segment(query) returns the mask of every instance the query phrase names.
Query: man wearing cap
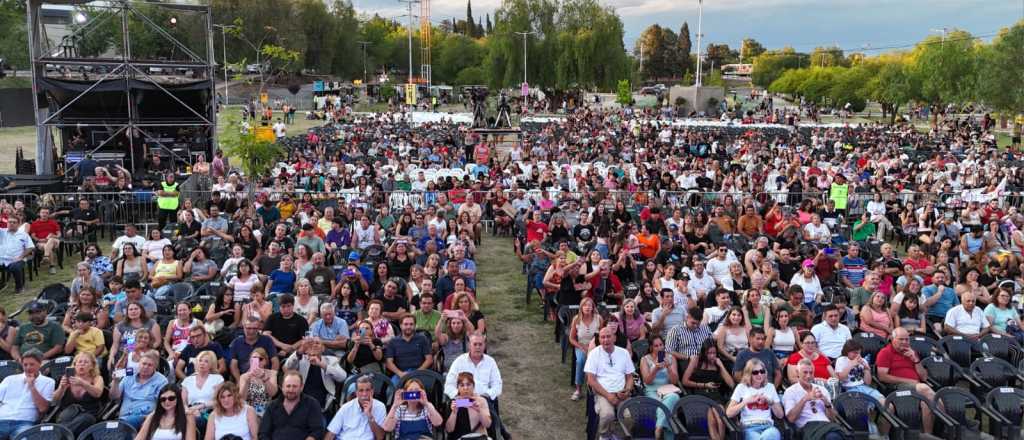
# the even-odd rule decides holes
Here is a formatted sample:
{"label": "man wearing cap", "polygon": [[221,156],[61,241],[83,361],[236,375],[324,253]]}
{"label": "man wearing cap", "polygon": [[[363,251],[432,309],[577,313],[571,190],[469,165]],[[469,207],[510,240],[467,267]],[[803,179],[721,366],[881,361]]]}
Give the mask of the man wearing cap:
{"label": "man wearing cap", "polygon": [[0,384],[0,439],[13,438],[37,423],[41,415],[48,411],[55,389],[55,381],[41,374],[40,370],[43,359],[42,353],[34,349],[25,351],[20,360],[23,372],[6,377]]}
{"label": "man wearing cap", "polygon": [[315,226],[309,223],[302,224],[302,226],[296,241],[296,246],[305,245],[314,253],[326,252],[326,246],[323,240],[317,232]]}
{"label": "man wearing cap", "polygon": [[82,311],[75,315],[72,330],[68,336],[64,348],[64,353],[68,355],[75,355],[79,353],[88,353],[93,355],[98,358],[102,356],[106,351],[105,339],[102,331],[92,325],[95,319],[92,313]]}
{"label": "man wearing cap", "polygon": [[30,320],[19,327],[14,346],[12,347],[11,354],[15,361],[21,362],[21,353],[26,353],[32,350],[38,350],[41,360],[47,360],[58,356],[64,352],[66,338],[63,328],[58,322],[47,320],[47,309],[41,301],[34,301],[29,306]]}

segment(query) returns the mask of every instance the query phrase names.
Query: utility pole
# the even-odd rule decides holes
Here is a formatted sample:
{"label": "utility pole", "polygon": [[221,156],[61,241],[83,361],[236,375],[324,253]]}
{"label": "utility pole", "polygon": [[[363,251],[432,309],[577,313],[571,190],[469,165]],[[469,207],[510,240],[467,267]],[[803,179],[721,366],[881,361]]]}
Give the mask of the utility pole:
{"label": "utility pole", "polygon": [[698,25],[697,40],[698,54],[696,78],[695,87],[702,87],[702,43],[701,43],[703,34],[702,33],[703,0],[698,0]]}
{"label": "utility pole", "polygon": [[228,67],[226,59],[226,30],[235,28],[235,25],[228,25],[212,24],[213,27],[221,29],[222,35],[222,54],[223,66],[222,66],[224,78],[224,106],[228,106],[229,100],[228,72],[227,71]]}
{"label": "utility pole", "polygon": [[408,10],[408,18],[409,22],[408,29],[408,70],[408,84],[413,84],[412,50],[413,51],[412,43],[413,21],[414,16],[412,10],[413,5],[419,3],[419,0],[397,0],[402,3],[406,3]]}
{"label": "utility pole", "polygon": [[935,29],[931,29],[930,31],[934,33],[940,33],[941,35],[941,44],[944,44],[945,39],[948,32],[948,28],[946,27],[941,27],[943,28]]}
{"label": "utility pole", "polygon": [[644,51],[644,42],[640,40],[640,70],[639,68],[641,84],[643,81],[643,76],[642,71],[643,73]]}
{"label": "utility pole", "polygon": [[[527,32],[514,32],[517,34],[523,36],[523,83],[522,88],[528,88],[527,75],[527,37],[532,34],[537,33],[533,31]],[[523,97],[523,101],[524,109],[527,105],[528,93],[524,93],[522,99]]]}
{"label": "utility pole", "polygon": [[372,43],[368,41],[358,41],[357,43],[361,45],[363,58],[363,69],[364,71],[363,80],[364,86],[367,82],[367,70],[366,63],[367,59],[366,54],[366,47]]}

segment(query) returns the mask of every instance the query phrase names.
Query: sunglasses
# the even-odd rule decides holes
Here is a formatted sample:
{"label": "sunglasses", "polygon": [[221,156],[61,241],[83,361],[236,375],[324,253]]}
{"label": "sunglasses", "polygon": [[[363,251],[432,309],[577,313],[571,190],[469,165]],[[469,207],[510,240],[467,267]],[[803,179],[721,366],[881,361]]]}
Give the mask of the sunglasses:
{"label": "sunglasses", "polygon": [[159,398],[160,402],[174,402],[177,400],[177,396],[171,395],[169,396],[163,396]]}
{"label": "sunglasses", "polygon": [[762,369],[757,369],[759,370],[754,370],[752,371],[752,375],[759,375],[766,374],[766,370]]}

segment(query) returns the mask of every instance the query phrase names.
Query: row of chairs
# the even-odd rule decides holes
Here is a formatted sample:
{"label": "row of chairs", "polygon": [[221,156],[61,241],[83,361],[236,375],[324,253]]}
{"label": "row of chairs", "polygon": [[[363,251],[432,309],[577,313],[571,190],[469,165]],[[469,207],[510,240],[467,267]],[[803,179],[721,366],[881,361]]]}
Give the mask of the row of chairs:
{"label": "row of chairs", "polygon": [[[888,439],[916,438],[924,429],[921,407],[925,406],[935,414],[935,434],[946,439],[977,438],[981,431],[1000,439],[1019,439],[1023,413],[1021,403],[1024,399],[1024,391],[1019,388],[996,388],[987,394],[984,401],[961,388],[949,387],[937,391],[934,402],[912,391],[896,391],[888,394],[884,408],[872,397],[858,392],[841,393],[833,403],[839,417],[834,421],[843,427],[850,438],[867,440],[872,434],[872,426],[883,420],[888,427]],[[673,411],[656,399],[640,396],[631,398],[620,404],[616,416],[621,429],[630,439],[654,439],[657,417],[661,415],[670,421],[668,428],[679,439],[710,439],[708,413],[713,410],[725,424],[727,438],[740,440],[744,438],[742,427],[736,420],[727,417],[723,406],[710,398],[698,395],[689,395],[681,397]],[[776,420],[776,426],[786,439],[802,439],[801,431],[786,420]],[[592,409],[593,395],[588,395],[588,438],[594,438],[596,433],[596,416]]]}
{"label": "row of chairs", "polygon": [[121,421],[102,421],[91,426],[84,431],[76,438],[72,431],[60,424],[48,423],[36,425],[12,438],[12,440],[133,440],[138,432],[131,426]]}

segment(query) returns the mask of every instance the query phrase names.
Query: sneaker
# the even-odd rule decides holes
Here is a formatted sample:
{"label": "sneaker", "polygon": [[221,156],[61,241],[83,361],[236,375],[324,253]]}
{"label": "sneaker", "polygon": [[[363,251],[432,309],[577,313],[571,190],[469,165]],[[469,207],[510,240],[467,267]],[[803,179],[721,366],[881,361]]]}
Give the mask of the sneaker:
{"label": "sneaker", "polygon": [[57,271],[56,267],[55,267],[51,265],[49,268],[49,274],[52,275],[56,275]]}
{"label": "sneaker", "polygon": [[574,401],[578,401],[580,398],[580,392],[575,390],[571,397],[571,400]]}

